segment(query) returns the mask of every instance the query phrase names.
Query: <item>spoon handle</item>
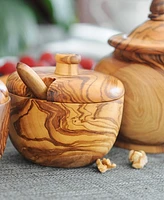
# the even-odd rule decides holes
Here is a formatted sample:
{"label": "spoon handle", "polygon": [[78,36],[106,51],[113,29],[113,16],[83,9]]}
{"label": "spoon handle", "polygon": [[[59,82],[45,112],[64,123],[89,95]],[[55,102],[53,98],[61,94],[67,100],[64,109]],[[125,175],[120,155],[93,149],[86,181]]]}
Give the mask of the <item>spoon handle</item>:
{"label": "spoon handle", "polygon": [[17,71],[20,77],[25,84],[32,92],[38,99],[47,99],[47,86],[45,84],[36,72],[31,68],[27,65],[23,63],[18,63],[17,66]]}

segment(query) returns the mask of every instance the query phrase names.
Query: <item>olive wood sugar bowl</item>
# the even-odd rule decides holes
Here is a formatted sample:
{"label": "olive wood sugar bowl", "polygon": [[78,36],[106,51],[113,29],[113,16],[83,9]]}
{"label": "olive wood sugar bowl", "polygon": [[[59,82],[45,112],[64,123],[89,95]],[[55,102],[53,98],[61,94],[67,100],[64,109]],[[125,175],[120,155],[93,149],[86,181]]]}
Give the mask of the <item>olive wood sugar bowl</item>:
{"label": "olive wood sugar bowl", "polygon": [[0,158],[3,154],[5,149],[6,143],[8,136],[8,125],[10,113],[10,99],[8,91],[5,85],[1,80],[0,82]]}
{"label": "olive wood sugar bowl", "polygon": [[146,21],[128,35],[122,34],[116,35],[110,38],[108,42],[115,48],[114,52],[100,61],[95,68],[96,71],[115,76],[122,81],[125,87],[125,100],[123,116],[119,135],[117,139],[116,145],[123,148],[138,150],[143,150],[150,153],[157,153],[164,152],[164,0],[153,0],[150,8],[151,14],[148,15],[150,19]]}
{"label": "olive wood sugar bowl", "polygon": [[11,110],[9,127],[10,131],[10,137],[13,144],[20,153],[26,158],[36,163],[47,166],[62,167],[81,167],[93,163],[95,160],[104,156],[110,151],[117,137],[119,130],[122,116],[124,97],[124,89],[123,85],[117,78],[97,72],[88,70],[83,70],[78,67],[81,57],[75,54],[56,54],[56,67],[39,67],[31,68],[22,63],[18,63],[17,67],[17,71],[10,75],[7,82],[7,86],[11,97]]}

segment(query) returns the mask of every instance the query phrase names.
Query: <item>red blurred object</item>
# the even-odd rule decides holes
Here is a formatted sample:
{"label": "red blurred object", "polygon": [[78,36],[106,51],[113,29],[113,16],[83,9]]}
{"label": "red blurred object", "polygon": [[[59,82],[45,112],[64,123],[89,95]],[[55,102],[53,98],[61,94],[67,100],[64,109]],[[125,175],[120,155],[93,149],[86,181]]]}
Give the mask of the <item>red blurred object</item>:
{"label": "red blurred object", "polygon": [[0,66],[0,73],[4,75],[12,73],[15,71],[16,71],[16,64],[8,61],[9,62],[7,62],[3,65],[2,66],[1,68]]}
{"label": "red blurred object", "polygon": [[37,61],[36,61],[34,66],[33,67],[45,66],[49,66],[47,65],[50,64],[44,61],[39,60]]}
{"label": "red blurred object", "polygon": [[[51,53],[45,52],[40,56],[40,58],[39,59],[35,59],[31,56],[25,55],[21,57],[20,58],[19,60],[15,61],[14,62],[9,60],[5,62],[1,67],[0,65],[0,75],[5,75],[13,73],[15,70],[16,72],[16,62],[18,62],[18,61],[26,64],[31,67],[48,66],[55,66],[56,62],[55,59],[55,55]],[[95,65],[95,61],[92,59],[88,57],[82,57],[81,60],[80,65],[83,69],[87,69],[89,70],[93,69]]]}
{"label": "red blurred object", "polygon": [[90,58],[82,57],[81,60],[80,64],[82,68],[90,70],[91,69],[92,69],[95,63],[94,60],[93,60]]}
{"label": "red blurred object", "polygon": [[23,56],[21,57],[20,58],[20,62],[24,63],[31,67],[35,66],[35,62],[36,63],[34,58],[33,58],[30,56]]}
{"label": "red blurred object", "polygon": [[54,54],[47,52],[46,52],[41,55],[39,60],[42,61],[43,61],[50,65],[54,66],[56,64],[55,59],[55,58]]}

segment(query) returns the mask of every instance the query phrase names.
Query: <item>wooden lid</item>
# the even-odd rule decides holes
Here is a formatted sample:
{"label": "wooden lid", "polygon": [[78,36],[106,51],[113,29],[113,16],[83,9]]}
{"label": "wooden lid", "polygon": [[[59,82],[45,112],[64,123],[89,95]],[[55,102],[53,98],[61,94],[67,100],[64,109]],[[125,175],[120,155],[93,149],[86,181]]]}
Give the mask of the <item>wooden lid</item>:
{"label": "wooden lid", "polygon": [[140,26],[138,27],[128,35],[122,34],[116,35],[110,38],[108,41],[109,44],[117,49],[128,51],[131,51],[136,53],[153,54],[163,54],[164,52],[164,1],[162,0],[153,0],[151,5],[150,8],[151,14],[149,14],[149,16],[150,20],[147,21]]}
{"label": "wooden lid", "polygon": [[[97,72],[90,70],[83,70],[78,67],[80,60],[80,56],[75,54],[56,54],[56,60],[57,62],[56,67],[38,67],[32,68],[39,76],[43,81],[47,87],[47,100],[54,102],[77,103],[81,103],[102,102],[106,102],[121,98],[124,94],[124,89],[123,85],[117,78]],[[23,81],[22,81],[17,72],[15,72],[8,77],[7,85],[9,92],[21,96],[27,96],[31,97],[36,98],[36,97]]]}

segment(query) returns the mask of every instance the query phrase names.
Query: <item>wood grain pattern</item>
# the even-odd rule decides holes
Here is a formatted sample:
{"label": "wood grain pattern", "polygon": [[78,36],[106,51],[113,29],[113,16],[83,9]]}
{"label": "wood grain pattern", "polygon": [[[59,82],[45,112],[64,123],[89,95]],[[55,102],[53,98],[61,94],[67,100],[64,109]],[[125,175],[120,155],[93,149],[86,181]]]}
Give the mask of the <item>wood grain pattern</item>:
{"label": "wood grain pattern", "polygon": [[139,26],[133,31],[128,35],[124,34],[114,35],[116,36],[111,37],[108,41],[109,44],[117,49],[123,50],[125,51],[129,51],[142,54],[151,54],[155,55],[164,54],[164,26],[164,4],[163,0],[153,0],[151,5],[150,7],[150,11],[152,12],[149,16],[151,20],[148,20]]}
{"label": "wood grain pattern", "polygon": [[47,87],[46,85],[36,72],[30,67],[23,63],[18,63],[16,69],[17,67],[17,71],[19,75],[19,76],[25,84],[30,90],[34,95],[36,97],[40,99],[47,99]]}
{"label": "wood grain pattern", "polygon": [[[124,94],[124,89],[123,85],[119,80],[112,76],[105,75],[94,71],[86,70],[79,70],[79,74],[73,76],[67,75],[69,76],[58,75],[54,73],[56,68],[54,67],[37,67],[33,69],[40,77],[48,87],[47,94],[47,100],[55,102],[75,102],[73,103],[79,102],[84,103],[89,102],[93,103],[94,102],[99,102],[112,101],[121,98]],[[34,97],[34,96],[26,85],[21,80],[16,71],[14,73],[10,75],[6,84],[8,89],[10,93],[15,94],[19,96]]]}
{"label": "wood grain pattern", "polygon": [[8,101],[9,99],[9,94],[5,84],[0,80],[0,104],[2,104]]}
{"label": "wood grain pattern", "polygon": [[13,94],[17,94],[21,96],[33,97],[34,96],[30,90],[24,83],[23,80],[22,82],[20,77],[19,77],[17,72],[15,72],[10,75],[9,76],[6,82],[6,86],[7,86],[9,92],[11,92],[12,90]]}
{"label": "wood grain pattern", "polygon": [[77,65],[80,61],[80,56],[73,54],[57,55],[57,63],[56,67],[51,67],[33,68],[39,77],[45,84],[47,88],[47,96],[46,100],[37,99],[28,94],[29,83],[25,85],[16,73],[10,76],[7,83],[11,98],[10,131],[10,137],[17,150],[26,158],[34,162],[42,165],[60,167],[78,167],[87,165],[92,163],[99,158],[101,158],[109,152],[115,142],[120,126],[122,117],[124,98],[124,89],[123,85],[117,78],[93,71],[87,70],[80,70]]}
{"label": "wood grain pattern", "polygon": [[106,74],[111,74],[115,76],[121,80],[124,84],[125,90],[125,99],[123,116],[119,135],[117,145],[124,148],[133,149],[137,150],[142,149],[147,152],[153,153],[164,152],[164,115],[163,111],[164,105],[163,99],[164,95],[164,89],[163,85],[164,81],[164,74],[161,69],[154,65],[154,68],[148,65],[144,64],[139,64],[130,62],[120,61],[114,57],[111,56],[103,60],[97,65],[96,70],[102,72]]}
{"label": "wood grain pattern", "polygon": [[68,75],[66,76],[70,75],[72,76],[74,75],[78,75],[79,71],[78,73],[78,64],[79,64],[81,60],[81,56],[76,54],[56,54],[55,58],[56,62],[56,65],[55,74],[62,75]]}
{"label": "wood grain pattern", "polygon": [[[6,85],[8,89],[8,91],[19,96],[30,97],[34,97],[34,95],[21,79],[18,74],[19,73],[15,72],[10,75],[9,76],[7,80]],[[55,76],[54,74],[55,68],[53,67],[37,67],[32,69],[35,70],[35,71],[40,77],[43,80],[47,87],[55,80]]]}
{"label": "wood grain pattern", "polygon": [[164,43],[164,33],[163,35],[164,29],[164,25],[163,27],[164,21],[157,21],[155,22],[151,20],[148,20],[150,21],[146,21],[143,25],[138,27],[131,33],[129,35],[121,34],[114,36],[111,37],[108,41],[109,44],[117,49],[119,49],[127,51],[132,51],[137,53],[148,54],[163,54],[164,52],[164,47],[163,49]]}
{"label": "wood grain pattern", "polygon": [[0,80],[0,157],[2,156],[5,148],[8,135],[8,125],[10,113],[10,99],[8,91],[4,83]]}
{"label": "wood grain pattern", "polygon": [[124,88],[122,83],[117,79],[115,77],[102,74],[98,73],[88,70],[80,71],[78,76],[66,76],[61,79],[60,77],[56,77],[56,79],[49,87],[47,93],[47,101],[64,102],[70,102],[88,103],[101,102],[112,101],[121,98],[124,94]]}
{"label": "wood grain pattern", "polygon": [[0,104],[0,158],[3,154],[6,146],[6,142],[8,137],[8,133],[9,127],[8,128],[9,123],[10,109],[10,97],[9,99],[6,103],[2,104]]}
{"label": "wood grain pattern", "polygon": [[164,21],[164,1],[162,0],[153,0],[151,5],[150,7],[150,11],[152,12],[149,16],[149,17],[151,20],[160,21]]}
{"label": "wood grain pattern", "polygon": [[111,54],[99,62],[95,69],[97,71],[112,75],[116,77],[122,81],[125,87],[125,100],[123,116],[119,136],[116,144],[121,147],[130,149],[139,150],[141,149],[147,152],[154,153],[164,152],[164,100],[163,102],[164,94],[164,29],[164,21],[162,16],[164,12],[163,7],[164,1],[153,0],[151,6],[152,13],[149,17],[153,20],[149,20],[137,28],[131,33],[127,37],[123,36],[115,36],[109,39],[110,44],[115,47],[115,51]]}
{"label": "wood grain pattern", "polygon": [[79,64],[81,60],[81,56],[77,54],[56,54],[55,57],[55,59],[57,63],[68,64]]}
{"label": "wood grain pattern", "polygon": [[84,166],[94,162],[98,158],[100,158],[107,154],[113,145],[116,139],[120,126],[122,116],[123,102],[123,97],[112,102],[83,104],[77,103],[64,103],[50,102],[26,97],[22,97],[11,94],[12,104],[10,122],[10,137],[14,145],[21,154],[26,158],[36,163],[47,166],[66,167],[75,167]]}

